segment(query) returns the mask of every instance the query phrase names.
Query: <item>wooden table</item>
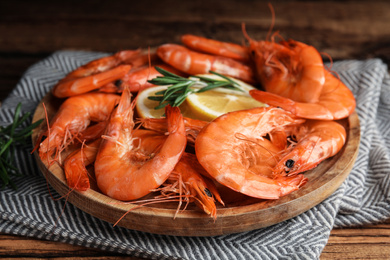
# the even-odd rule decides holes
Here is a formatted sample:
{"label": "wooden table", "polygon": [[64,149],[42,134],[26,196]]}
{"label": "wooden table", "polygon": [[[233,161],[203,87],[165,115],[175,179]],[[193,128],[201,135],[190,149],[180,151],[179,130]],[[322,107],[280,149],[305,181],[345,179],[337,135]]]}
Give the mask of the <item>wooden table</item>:
{"label": "wooden table", "polygon": [[[192,1],[109,1],[104,2],[86,1],[50,1],[14,1],[0,2],[0,101],[4,99],[14,87],[27,68],[57,50],[72,49],[112,52],[123,49],[134,49],[139,47],[154,46],[168,42],[178,42],[181,34],[190,33],[226,41],[233,41],[240,43],[242,39],[241,23],[244,22],[250,36],[255,39],[264,39],[271,24],[271,14],[266,2],[243,0],[206,1],[202,0]],[[331,56],[334,60],[380,58],[390,65],[390,1],[273,1],[276,17],[274,30],[278,30],[283,38],[292,38],[312,45]],[[328,243],[321,254],[321,259],[385,259],[390,256],[390,218],[386,223],[353,228],[333,230]],[[0,233],[0,257],[22,258],[26,256],[40,258],[80,258],[88,259],[107,258],[116,259],[121,258],[134,259],[122,255],[60,243],[44,241]]]}

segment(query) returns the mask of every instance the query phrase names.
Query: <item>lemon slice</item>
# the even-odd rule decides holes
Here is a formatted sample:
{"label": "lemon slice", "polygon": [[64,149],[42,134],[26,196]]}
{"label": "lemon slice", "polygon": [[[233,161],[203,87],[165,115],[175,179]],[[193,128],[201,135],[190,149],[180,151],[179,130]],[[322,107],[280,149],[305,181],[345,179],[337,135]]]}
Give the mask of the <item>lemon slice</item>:
{"label": "lemon slice", "polygon": [[[183,116],[201,120],[210,121],[223,114],[233,111],[247,109],[262,106],[266,106],[262,103],[257,101],[250,96],[249,93],[254,87],[234,78],[231,79],[238,83],[242,91],[223,88],[217,88],[213,90],[193,94],[189,95],[180,107]],[[153,118],[159,118],[163,116],[166,111],[163,109],[153,109],[160,104],[159,102],[148,99],[149,96],[155,96],[157,92],[167,89],[167,86],[155,86],[144,90],[138,94],[136,106],[137,115],[142,118],[152,117]],[[210,77],[215,79],[226,80],[214,74],[205,74],[198,76]],[[204,86],[201,84],[192,86],[197,89]]]}
{"label": "lemon slice", "polygon": [[159,103],[159,102],[148,99],[149,96],[155,96],[157,92],[167,89],[167,87],[165,86],[157,86],[155,87],[151,87],[143,90],[142,92],[138,93],[136,104],[136,110],[139,117],[144,118],[152,117],[153,118],[158,118],[162,117],[166,110],[162,109],[157,109],[159,110],[153,109],[160,104]]}
{"label": "lemon slice", "polygon": [[226,113],[234,111],[248,109],[258,107],[264,107],[264,104],[255,100],[251,96],[239,93],[225,93],[218,91],[208,91],[206,92],[193,94],[187,97],[187,102],[188,108],[192,116],[201,120],[210,121]]}
{"label": "lemon slice", "polygon": [[[238,83],[242,91],[230,89],[219,88],[209,91],[189,95],[186,99],[188,108],[186,113],[190,113],[192,117],[202,120],[210,121],[223,114],[234,111],[266,106],[265,104],[255,100],[249,95],[249,91],[256,88],[237,79],[229,78]],[[225,80],[222,78],[213,74],[206,74],[200,76],[211,77],[216,79]]]}
{"label": "lemon slice", "polygon": [[[154,86],[156,87],[152,87],[145,89],[141,92],[138,95],[136,103],[136,109],[138,117],[145,118],[151,117],[152,118],[159,118],[163,116],[165,112],[165,108],[156,110],[155,107],[159,106],[159,102],[148,99],[149,96],[155,96],[157,92],[168,89],[167,88],[167,86]],[[187,102],[186,101],[179,107],[183,115],[183,116],[190,117],[190,114],[189,114]]]}

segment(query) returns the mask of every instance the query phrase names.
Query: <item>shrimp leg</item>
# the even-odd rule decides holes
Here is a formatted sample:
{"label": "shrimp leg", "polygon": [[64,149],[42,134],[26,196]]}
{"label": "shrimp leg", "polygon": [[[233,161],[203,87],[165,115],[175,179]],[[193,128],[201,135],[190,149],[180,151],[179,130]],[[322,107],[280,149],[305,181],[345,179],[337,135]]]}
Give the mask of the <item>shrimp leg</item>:
{"label": "shrimp leg", "polygon": [[[42,160],[47,159],[55,153],[59,156],[62,151],[82,132],[88,127],[91,121],[98,122],[106,121],[109,117],[111,112],[119,99],[119,95],[98,93],[89,93],[69,98],[64,101],[51,121],[47,131],[40,134],[38,142],[39,144],[39,154]],[[44,141],[40,142],[43,136],[48,136]]]}

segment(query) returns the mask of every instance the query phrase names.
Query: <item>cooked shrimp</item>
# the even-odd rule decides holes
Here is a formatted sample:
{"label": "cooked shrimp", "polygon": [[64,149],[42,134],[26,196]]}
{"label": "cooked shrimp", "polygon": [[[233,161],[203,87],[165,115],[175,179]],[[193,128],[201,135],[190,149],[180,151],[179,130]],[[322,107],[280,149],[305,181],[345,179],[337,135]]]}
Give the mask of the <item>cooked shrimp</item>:
{"label": "cooked shrimp", "polygon": [[272,93],[301,102],[314,102],[318,101],[325,79],[325,70],[322,58],[318,51],[312,46],[307,45],[303,43],[291,40],[280,43],[280,44],[273,41],[256,41],[252,40],[247,36],[250,42],[249,50],[254,61],[256,69],[256,76],[266,91]]}
{"label": "cooked shrimp", "polygon": [[64,171],[68,186],[72,189],[79,191],[87,191],[90,187],[90,183],[88,175],[89,175],[88,171],[86,167],[94,162],[97,154],[98,149],[102,139],[99,138],[92,142],[88,144],[82,145],[81,149],[77,149],[67,156],[64,162]]}
{"label": "cooked shrimp", "polygon": [[79,67],[71,72],[64,78],[59,81],[54,87],[52,91],[55,96],[62,98],[84,93],[100,88],[108,84],[121,78],[129,71],[131,67],[135,67],[145,62],[144,56],[141,52],[141,50],[123,50],[125,51],[120,51],[112,55],[100,58],[92,61],[84,65]]}
{"label": "cooked shrimp", "polygon": [[227,42],[223,42],[194,35],[186,34],[181,37],[181,40],[184,45],[193,50],[210,54],[226,57],[245,62],[249,62],[249,57],[248,52],[246,47],[236,44]]}
{"label": "cooked shrimp", "polygon": [[[87,166],[95,162],[96,157],[100,144],[102,140],[101,135],[103,134],[101,127],[107,125],[108,121],[103,121],[88,128],[80,134],[80,138],[83,142],[82,146],[68,155],[64,161],[64,171],[67,181],[68,186],[72,189],[80,191],[84,191],[90,188]],[[166,139],[168,137],[153,131],[138,129],[133,131],[133,136],[137,141],[142,140],[143,145],[149,149],[151,153],[156,152]],[[87,144],[83,144],[89,140],[95,140]]]}
{"label": "cooked shrimp", "polygon": [[[276,153],[271,150],[279,151],[278,147],[272,146],[271,142],[264,141],[267,134],[273,131],[282,130],[285,126],[300,124],[304,122],[290,113],[278,108],[266,107],[268,108],[257,108],[232,112],[228,113],[217,118],[203,128],[196,139],[195,144],[196,155],[199,162],[212,177],[220,183],[234,190],[253,197],[265,199],[276,199],[293,191],[298,189],[308,180],[301,174],[293,176],[272,176],[272,171],[263,171],[265,168],[276,165],[278,158],[273,159]],[[264,158],[267,159],[267,165],[263,165]]]}
{"label": "cooked shrimp", "polygon": [[53,95],[59,98],[63,98],[77,95],[89,92],[100,88],[107,84],[120,79],[126,75],[131,69],[131,65],[118,65],[118,66],[109,70],[105,71],[79,78],[75,78],[68,80],[62,80],[57,84],[56,84],[52,90]]}
{"label": "cooked shrimp", "polygon": [[73,79],[80,78],[88,76],[109,70],[116,67],[121,64],[127,61],[127,60],[131,60],[135,58],[140,56],[140,50],[125,50],[117,52],[113,55],[103,57],[92,61],[70,72],[62,81],[63,82]]}
{"label": "cooked shrimp", "polygon": [[47,136],[47,138],[39,144],[39,153],[42,160],[49,159],[55,152],[56,154],[55,158],[60,158],[60,153],[84,130],[88,127],[91,121],[99,122],[107,120],[114,107],[117,103],[119,99],[119,95],[98,93],[90,93],[72,97],[65,100],[58,110],[56,114],[51,121],[47,131],[43,132],[39,137],[38,144],[43,136]]}
{"label": "cooked shrimp", "polygon": [[199,162],[195,154],[184,152],[182,159],[184,156],[184,161],[193,168],[196,172],[204,177],[203,180],[206,184],[207,189],[210,191],[216,201],[218,201],[221,205],[225,205],[218,191],[216,186],[212,180],[213,179],[209,173],[208,175],[208,173]]}
{"label": "cooked shrimp", "polygon": [[113,55],[94,60],[74,70],[56,84],[53,89],[53,94],[60,98],[72,96],[88,92],[94,90],[107,93],[119,93],[124,89],[121,85],[123,81],[123,77],[137,69],[150,63],[155,62],[158,58],[157,54],[153,52],[144,53],[144,51],[138,50],[123,50]]}
{"label": "cooked shrimp", "polygon": [[[182,158],[175,167],[172,174],[176,174],[180,175],[182,182],[189,186],[188,188],[189,192],[195,199],[195,203],[206,213],[210,215],[216,220],[216,208],[215,201],[211,192],[207,184],[202,176],[196,170],[193,165],[191,160],[188,160],[186,156],[183,156]],[[215,186],[212,190],[216,190]],[[209,182],[209,186],[210,184],[213,182]]]}
{"label": "cooked shrimp", "polygon": [[198,172],[200,166],[195,157],[195,164],[191,154],[185,153],[175,167],[173,171],[169,176],[168,180],[163,185],[163,186],[155,190],[161,193],[159,201],[165,201],[175,200],[179,201],[176,214],[181,207],[183,202],[189,203],[193,201],[201,209],[207,214],[216,219],[217,215],[216,214],[217,211],[215,203],[215,197],[219,199],[223,203],[215,185],[211,180],[208,180]]}
{"label": "cooked shrimp", "polygon": [[292,146],[274,168],[272,173],[276,176],[285,175],[291,176],[311,169],[315,167],[324,160],[337,154],[345,144],[346,138],[346,131],[344,127],[335,121],[318,121],[316,120],[312,121],[308,120],[305,124],[299,126],[291,134],[296,137],[297,144]]}
{"label": "cooked shrimp", "polygon": [[157,188],[167,179],[184,152],[187,140],[185,134],[185,129],[183,120],[179,108],[175,107],[167,107],[166,112],[168,123],[168,136],[160,149],[156,152],[152,152],[147,148],[142,139],[133,137],[134,128],[133,113],[134,101],[132,104],[130,99],[131,95],[127,87],[123,92],[118,106],[114,111],[111,117],[104,136],[94,165],[97,184],[101,191],[105,194],[113,198],[120,200],[132,200],[137,199],[147,194],[153,189]]}
{"label": "cooked shrimp", "polygon": [[256,41],[250,38],[245,29],[245,24],[242,25],[243,33],[245,37],[249,42],[249,51],[255,64],[257,78],[261,83],[266,91],[273,93],[302,102],[315,102],[317,101],[324,83],[324,68],[321,56],[317,50],[313,47],[300,42],[291,40],[278,43],[275,42],[275,36],[279,35],[277,32],[272,34],[273,27],[275,23],[275,13],[272,4],[268,3],[272,16],[272,22],[267,35],[265,41]]}
{"label": "cooked shrimp", "polygon": [[218,73],[240,79],[247,82],[252,83],[254,82],[254,76],[251,68],[248,66],[242,63],[229,58],[200,53],[190,50],[184,46],[173,44],[164,44],[157,49],[157,54],[163,61],[179,70],[192,75],[209,73],[210,71],[214,71]]}
{"label": "cooked shrimp", "polygon": [[250,93],[252,97],[259,101],[272,106],[280,107],[291,112],[300,117],[309,119],[328,120],[336,120],[345,118],[352,114],[356,106],[356,101],[353,94],[347,86],[340,80],[334,76],[330,72],[326,72],[326,79],[318,101],[313,103],[297,102],[291,99],[286,98],[270,93],[257,90],[251,90]]}

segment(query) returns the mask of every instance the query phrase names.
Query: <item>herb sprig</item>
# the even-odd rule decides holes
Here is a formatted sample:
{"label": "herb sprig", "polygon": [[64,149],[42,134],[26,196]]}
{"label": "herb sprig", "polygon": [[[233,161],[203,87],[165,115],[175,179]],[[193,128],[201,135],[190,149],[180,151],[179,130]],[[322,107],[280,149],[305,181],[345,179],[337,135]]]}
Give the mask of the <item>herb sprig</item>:
{"label": "herb sprig", "polygon": [[29,111],[21,116],[21,102],[16,107],[14,116],[13,121],[10,125],[6,126],[0,126],[0,181],[2,184],[2,188],[7,187],[5,186],[9,185],[16,190],[16,186],[11,179],[11,175],[20,175],[19,171],[15,165],[15,160],[14,156],[16,148],[16,145],[25,144],[28,137],[32,134],[32,130],[38,126],[42,121],[42,119],[26,127],[24,127],[19,130],[17,129],[29,118],[30,114]]}
{"label": "herb sprig", "polygon": [[[158,101],[159,105],[155,107],[156,110],[163,108],[167,105],[175,106],[179,106],[185,101],[186,97],[190,95],[195,93],[199,93],[218,88],[222,88],[233,89],[243,91],[239,84],[234,81],[228,77],[212,71],[210,73],[214,74],[224,79],[225,80],[214,79],[206,77],[200,76],[192,76],[189,78],[185,78],[177,75],[173,73],[167,71],[159,67],[155,67],[157,71],[161,73],[164,76],[159,76],[154,79],[147,81],[152,84],[162,86],[171,85],[165,90],[155,93],[155,96],[149,96],[148,99]],[[202,86],[204,87],[192,87],[196,84]]]}

